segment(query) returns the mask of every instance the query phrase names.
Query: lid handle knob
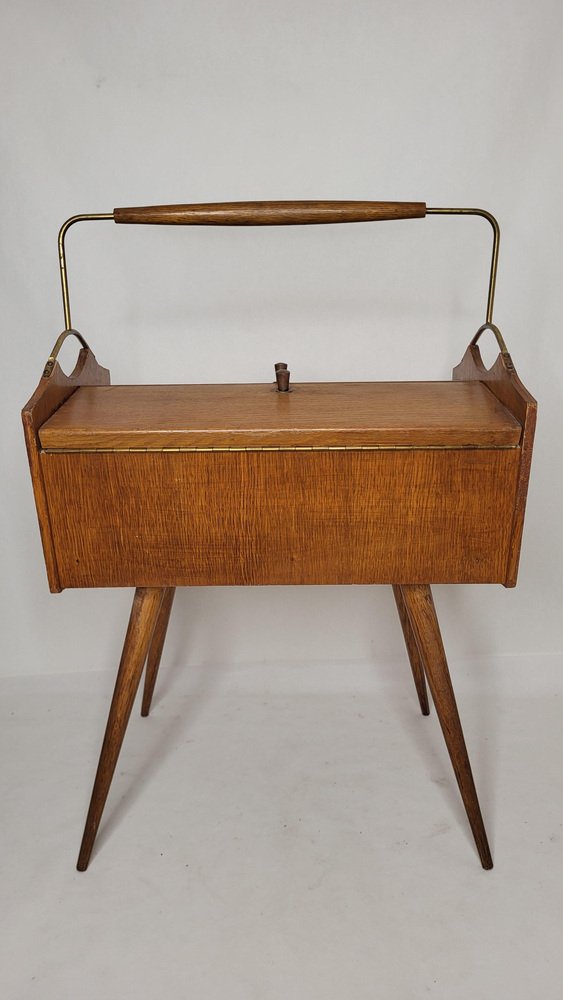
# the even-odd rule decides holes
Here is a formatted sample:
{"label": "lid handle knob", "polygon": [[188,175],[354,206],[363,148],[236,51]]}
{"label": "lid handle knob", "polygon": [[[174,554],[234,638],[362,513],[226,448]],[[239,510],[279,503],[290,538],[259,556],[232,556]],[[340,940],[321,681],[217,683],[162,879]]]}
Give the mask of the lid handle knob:
{"label": "lid handle knob", "polygon": [[286,363],[282,362],[279,362],[274,365],[277,387],[278,391],[283,392],[289,391],[289,386],[290,372]]}

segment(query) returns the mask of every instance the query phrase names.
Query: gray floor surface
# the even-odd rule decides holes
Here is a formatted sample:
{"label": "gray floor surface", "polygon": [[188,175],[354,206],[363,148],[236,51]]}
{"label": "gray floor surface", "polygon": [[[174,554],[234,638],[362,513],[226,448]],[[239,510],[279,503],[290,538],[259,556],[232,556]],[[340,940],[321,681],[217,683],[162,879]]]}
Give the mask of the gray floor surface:
{"label": "gray floor surface", "polygon": [[79,875],[74,867],[113,681],[108,673],[6,679],[1,682],[2,836],[2,928],[0,938],[0,995],[7,1000],[148,1000],[153,998],[207,1000],[400,1000],[561,999],[563,995],[563,926],[562,661],[500,658],[457,665],[452,673],[495,863],[492,873],[480,868],[434,711],[425,719],[419,713],[408,664],[280,664],[163,669],[150,719],[141,719],[135,707],[89,870]]}

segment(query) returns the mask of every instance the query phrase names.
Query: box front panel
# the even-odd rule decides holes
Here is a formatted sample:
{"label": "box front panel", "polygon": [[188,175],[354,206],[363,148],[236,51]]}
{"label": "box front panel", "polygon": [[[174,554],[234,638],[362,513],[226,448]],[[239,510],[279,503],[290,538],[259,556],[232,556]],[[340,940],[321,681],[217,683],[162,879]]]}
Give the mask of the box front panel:
{"label": "box front panel", "polygon": [[63,587],[217,585],[505,582],[520,449],[230,452],[92,452],[41,454],[59,575]]}

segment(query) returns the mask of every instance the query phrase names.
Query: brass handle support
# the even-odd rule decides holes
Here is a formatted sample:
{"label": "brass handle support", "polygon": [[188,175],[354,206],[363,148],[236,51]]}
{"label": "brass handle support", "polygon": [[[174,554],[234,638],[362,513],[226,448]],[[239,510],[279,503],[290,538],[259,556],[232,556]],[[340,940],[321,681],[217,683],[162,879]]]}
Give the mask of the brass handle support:
{"label": "brass handle support", "polygon": [[233,226],[268,225],[290,225],[357,222],[420,218],[429,215],[473,215],[485,218],[493,228],[493,242],[485,323],[492,324],[500,238],[500,231],[497,220],[488,211],[471,208],[428,208],[424,202],[321,201],[268,201],[264,202],[239,202],[118,208],[109,213],[75,215],[67,220],[60,229],[58,242],[60,273],[66,331],[71,329],[71,317],[65,245],[65,238],[69,228],[77,222],[99,220],[111,220],[120,224],[193,225],[229,225]]}
{"label": "brass handle support", "polygon": [[493,320],[493,312],[495,291],[498,266],[498,259],[500,243],[500,228],[498,222],[494,216],[486,210],[474,208],[427,208],[426,213],[428,215],[434,214],[439,215],[465,215],[478,216],[484,218],[491,225],[493,232],[493,240],[489,280],[486,316],[486,324],[492,324]]}

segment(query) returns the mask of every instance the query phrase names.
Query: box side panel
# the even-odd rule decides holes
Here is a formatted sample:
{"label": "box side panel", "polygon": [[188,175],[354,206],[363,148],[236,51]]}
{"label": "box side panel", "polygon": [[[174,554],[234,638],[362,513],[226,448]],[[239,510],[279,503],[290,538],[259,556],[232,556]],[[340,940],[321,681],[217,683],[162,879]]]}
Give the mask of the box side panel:
{"label": "box side panel", "polygon": [[35,503],[49,587],[52,593],[59,593],[62,589],[60,582],[56,559],[55,546],[52,535],[47,496],[42,471],[39,448],[32,413],[24,410],[22,414],[23,427],[30,470]]}
{"label": "box side panel", "polygon": [[[22,418],[39,525],[50,590],[55,593],[60,592],[64,586],[61,582],[56,559],[56,544],[53,538],[48,501],[48,494],[43,478],[39,435],[42,426],[72,395],[81,385],[109,385],[110,372],[99,365],[90,349],[84,346],[79,353],[76,365],[71,375],[65,375],[55,358],[56,354],[50,357],[35,392],[22,410]],[[60,337],[76,335],[76,331],[68,331]]]}
{"label": "box side panel", "polygon": [[505,585],[510,588],[516,586],[528,489],[536,421],[537,403],[521,381],[515,369],[510,355],[501,353],[490,369],[485,368],[478,345],[472,342],[467,349],[461,362],[453,371],[453,380],[469,382],[477,380],[481,381],[522,426],[522,432],[517,491],[513,520],[512,534],[507,562]]}
{"label": "box side panel", "polygon": [[41,454],[61,582],[64,587],[131,586],[504,582],[517,485],[519,449],[333,452],[111,453]]}

